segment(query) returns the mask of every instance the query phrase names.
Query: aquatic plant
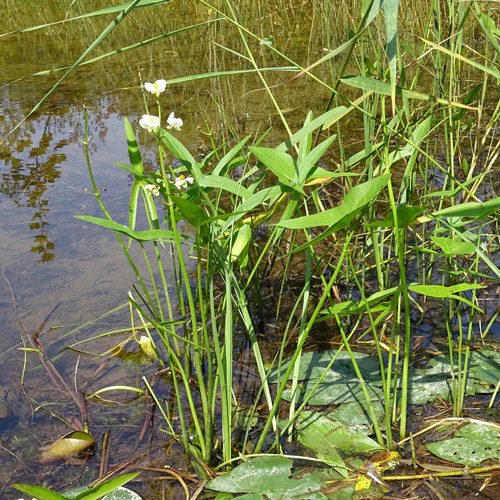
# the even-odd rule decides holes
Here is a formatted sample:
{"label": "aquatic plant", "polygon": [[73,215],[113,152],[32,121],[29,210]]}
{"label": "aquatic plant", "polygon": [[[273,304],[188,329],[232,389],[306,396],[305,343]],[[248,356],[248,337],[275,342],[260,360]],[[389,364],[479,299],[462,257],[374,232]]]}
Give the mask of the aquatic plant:
{"label": "aquatic plant", "polygon": [[[199,1],[236,30],[243,50],[235,56],[248,62],[277,113],[284,133],[278,146],[269,141],[267,133],[238,137],[220,143],[207,131],[213,145],[206,155],[198,157],[182,142],[183,110],[164,112],[161,100],[174,81],[165,79],[143,85],[146,112],[137,123],[124,120],[130,165],[119,165],[133,176],[127,224],[120,223],[106,209],[90,163],[87,131],[84,143],[93,192],[106,217],[78,217],[114,231],[138,281],[128,298],[142,334],[132,325],[138,347],[168,375],[176,401],[174,408],[159,399],[152,384],[144,377],[143,384],[164,417],[164,432],[181,440],[201,475],[212,474],[211,466],[228,467],[245,454],[282,453],[284,440],[298,437],[343,478],[355,468],[317,444],[329,431],[333,419],[308,413],[308,404],[359,403],[368,417],[375,440],[356,439],[370,450],[395,447],[394,428],[401,444],[408,436],[408,405],[429,401],[428,387],[452,399],[455,417],[461,416],[470,380],[484,381],[486,369],[471,354],[471,341],[481,314],[480,297],[484,287],[500,279],[500,272],[492,255],[496,251],[499,200],[487,182],[498,156],[499,141],[495,135],[499,106],[489,111],[487,85],[500,77],[495,61],[499,54],[495,19],[476,2],[432,2],[421,34],[422,44],[411,50],[402,42],[398,27],[399,1],[361,1],[360,18],[345,43],[331,48],[319,60],[305,68],[240,22],[237,5],[227,0],[220,5]],[[322,114],[302,109],[303,125],[292,130],[255,53],[263,50],[291,66],[273,68],[294,72],[293,82],[305,78],[329,93],[330,98]],[[449,363],[433,362],[426,373],[412,370],[417,316],[425,314],[428,300],[442,307]],[[244,403],[236,398],[234,333],[242,329],[250,342],[259,390]],[[260,324],[267,319],[263,281],[278,276],[279,292],[271,313],[281,324],[279,346],[270,360],[264,355]],[[322,357],[303,352],[314,332],[327,322],[338,335],[339,347]],[[157,145],[155,172],[146,171],[135,135],[142,126]],[[288,458],[276,457],[243,467],[234,476],[278,463],[285,490],[290,486]],[[353,153],[343,136],[344,122],[355,115],[360,121],[360,144]],[[301,283],[286,311],[280,292],[285,289],[297,262],[301,265]],[[484,50],[472,52],[464,41],[469,29],[481,33]],[[185,82],[239,73],[243,71],[187,75]],[[222,480],[211,483],[214,489],[234,493],[259,491],[230,489]],[[145,267],[131,257],[130,244],[140,247]],[[334,168],[324,159],[335,147],[340,163]],[[362,353],[361,339],[369,339],[375,358]],[[122,17],[140,5],[137,1],[123,6]],[[317,77],[316,70],[327,64],[332,73]],[[173,268],[174,281],[167,280],[165,269]],[[499,387],[497,372],[487,382]],[[341,282],[348,292],[335,292]],[[336,393],[340,379],[344,393]]]}

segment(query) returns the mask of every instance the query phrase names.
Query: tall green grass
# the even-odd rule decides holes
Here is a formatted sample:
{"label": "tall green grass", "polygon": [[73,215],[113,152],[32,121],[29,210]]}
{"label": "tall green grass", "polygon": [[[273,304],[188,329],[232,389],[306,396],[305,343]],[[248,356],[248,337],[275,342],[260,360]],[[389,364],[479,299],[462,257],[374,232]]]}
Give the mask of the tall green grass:
{"label": "tall green grass", "polygon": [[[133,177],[127,225],[118,224],[106,210],[93,179],[94,192],[106,218],[80,217],[115,231],[139,282],[128,298],[147,336],[137,341],[165,369],[170,370],[176,408],[156,400],[165,421],[165,432],[179,438],[195,460],[200,473],[206,473],[205,464],[228,463],[240,452],[281,451],[284,436],[293,437],[293,425],[313,393],[298,397],[300,356],[321,321],[332,320],[356,371],[379,444],[394,447],[394,429],[402,440],[408,433],[409,375],[414,359],[414,315],[422,311],[426,300],[442,306],[452,367],[454,414],[463,412],[471,347],[483,283],[500,279],[500,271],[490,254],[497,248],[496,234],[500,202],[488,185],[500,144],[497,138],[498,105],[491,106],[491,92],[499,79],[496,17],[489,7],[477,2],[431,2],[427,17],[418,27],[418,41],[411,47],[399,29],[408,6],[396,0],[358,2],[349,35],[333,44],[331,15],[324,16],[322,28],[328,50],[314,62],[310,53],[302,59],[287,53],[287,47],[248,24],[243,3],[198,1],[189,5],[205,20],[221,19],[213,25],[213,47],[244,62],[244,68],[213,67],[202,74],[167,80],[166,85],[190,84],[202,78],[214,80],[214,98],[221,116],[229,116],[220,80],[223,76],[253,74],[260,96],[273,106],[281,139],[268,142],[267,130],[242,137],[227,119],[225,136],[208,133],[212,148],[203,159],[183,144],[182,133],[167,127],[164,94],[145,94],[146,109],[161,120],[151,131],[157,150],[157,173],[145,173],[134,127],[125,119],[130,165],[122,165]],[[280,333],[282,342],[270,364],[263,351],[258,312],[266,306],[261,284],[270,275],[278,275],[284,289],[297,261],[302,262],[303,281]],[[235,398],[234,333],[238,328],[246,333],[261,391],[240,419],[240,404]],[[371,339],[381,368],[385,413],[383,427],[378,422],[354,354],[361,336]],[[298,102],[295,112],[302,115],[301,126],[290,125],[277,85],[301,85],[325,97],[323,111],[312,113],[308,102]],[[51,89],[47,98],[125,17],[134,15],[141,2],[129,3]],[[148,272],[144,277],[127,250],[132,242],[142,249]],[[293,25],[292,3],[265,4],[282,12],[282,23]],[[340,280],[349,284],[350,295],[338,301],[331,292]],[[296,392],[281,423],[280,416],[285,388]],[[169,284],[164,273],[168,255],[172,256],[175,281]],[[335,149],[338,167],[324,169],[321,164]],[[230,26],[237,38],[218,37],[220,23]],[[346,128],[357,126],[355,151],[348,142]],[[173,179],[192,177],[193,183],[176,190]],[[266,224],[270,229],[263,242],[254,235]],[[318,2],[315,16],[331,8],[329,2]],[[312,282],[318,277],[322,284],[319,294],[312,294]],[[179,221],[187,221],[191,231],[183,231]],[[269,370],[280,375],[269,384]],[[155,399],[154,388],[143,380]],[[88,152],[89,175],[93,178]]]}

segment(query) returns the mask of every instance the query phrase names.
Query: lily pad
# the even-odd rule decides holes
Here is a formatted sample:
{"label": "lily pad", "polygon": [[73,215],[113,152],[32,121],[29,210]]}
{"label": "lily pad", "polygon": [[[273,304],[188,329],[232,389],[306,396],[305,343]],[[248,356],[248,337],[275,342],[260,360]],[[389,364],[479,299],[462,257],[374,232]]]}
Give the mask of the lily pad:
{"label": "lily pad", "polygon": [[[309,404],[328,406],[349,403],[360,404],[366,400],[347,352],[324,351],[304,353],[301,357],[297,388],[297,401],[302,402],[307,396]],[[417,405],[437,401],[438,399],[451,400],[453,389],[452,369],[448,355],[442,354],[431,359],[428,367],[411,370],[409,374],[408,391],[408,404]],[[479,393],[491,393],[500,379],[500,353],[490,350],[472,351],[470,358],[466,392],[469,396]],[[383,398],[381,378],[378,359],[363,353],[353,353],[360,370],[371,400],[380,402]],[[271,369],[268,380],[272,383],[279,382],[280,374],[284,374],[291,361],[285,361],[280,368]],[[293,396],[292,391],[289,387],[283,394],[283,400],[290,401]],[[455,358],[454,374],[457,378],[457,366]],[[318,385],[318,381],[324,372],[324,377]],[[315,389],[311,397],[308,396]],[[329,366],[335,357],[334,362]]]}
{"label": "lily pad", "polygon": [[[303,382],[298,385],[298,402],[303,401],[304,397],[311,392],[320,377],[326,372],[321,382],[308,402],[313,405],[328,405],[360,400],[364,398],[357,376],[348,353],[343,351],[337,355],[337,351],[325,351],[321,352],[308,352],[301,355],[298,379]],[[381,399],[382,395],[380,387],[381,383],[380,373],[378,360],[373,357],[363,353],[353,353],[370,395],[374,399]],[[275,368],[269,374],[270,383],[278,382],[280,374],[285,373],[290,361],[285,361],[279,370]],[[293,392],[288,388],[283,394],[284,400],[290,400]],[[328,367],[334,358],[333,366]]]}
{"label": "lily pad", "polygon": [[299,418],[299,440],[305,446],[312,449],[319,458],[332,467],[344,477],[348,477],[348,470],[340,455],[341,453],[344,457],[362,453],[370,453],[384,449],[377,442],[354,428],[345,425],[331,417],[325,416],[316,412],[303,412]]}
{"label": "lily pad", "polygon": [[455,435],[455,437],[432,443],[426,445],[427,449],[440,458],[451,462],[469,466],[479,466],[486,460],[493,459],[500,460],[500,429],[496,426],[490,425],[486,423],[470,423],[459,430]]}
{"label": "lily pad", "polygon": [[[276,500],[284,498],[297,498],[315,500],[328,499],[320,490],[327,486],[320,479],[312,474],[306,474],[297,479],[290,479],[292,460],[281,456],[264,456],[255,458],[238,466],[228,473],[218,477],[209,482],[205,487],[216,491],[232,493],[240,493],[263,494],[270,500]],[[251,499],[260,497],[251,496],[246,498]]]}
{"label": "lily pad", "polygon": [[[298,378],[300,380],[318,379],[335,357],[335,360],[325,375],[325,380],[353,379],[357,379],[349,354],[343,350],[337,354],[337,351],[330,350],[319,352],[307,352],[302,354],[300,360],[300,366]],[[354,352],[354,356],[362,374],[364,380],[380,380],[380,369],[378,360],[368,354]],[[282,364],[280,368],[276,367],[271,370],[268,376],[269,383],[277,383],[280,375],[284,374],[290,364],[290,360],[286,360]]]}
{"label": "lily pad", "polygon": [[[357,431],[367,434],[371,434],[372,422],[371,418],[368,412],[364,399],[359,401],[354,401],[342,404],[328,412],[328,417],[332,417],[341,423],[357,429]],[[385,412],[382,403],[375,399],[372,403],[375,414],[379,422],[383,420]]]}

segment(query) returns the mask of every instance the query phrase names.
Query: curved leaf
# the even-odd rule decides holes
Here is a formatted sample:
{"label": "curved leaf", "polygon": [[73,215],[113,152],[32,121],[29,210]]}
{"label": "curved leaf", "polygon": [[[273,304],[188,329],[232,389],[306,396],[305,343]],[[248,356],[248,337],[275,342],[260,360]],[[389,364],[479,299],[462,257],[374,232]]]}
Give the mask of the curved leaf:
{"label": "curved leaf", "polygon": [[174,236],[173,232],[169,230],[153,229],[152,230],[136,231],[131,229],[127,226],[105,219],[92,216],[75,216],[76,218],[113,230],[126,235],[137,241],[145,241],[168,240],[173,238]]}
{"label": "curved leaf", "polygon": [[[342,227],[347,224],[360,212],[362,208],[375,199],[388,182],[390,178],[390,174],[385,174],[356,186],[345,195],[344,199],[340,205],[334,208],[315,214],[288,220],[283,220],[278,223],[279,226],[294,229],[301,229],[322,226],[332,226],[340,221],[344,220]],[[342,228],[340,226],[337,230]]]}

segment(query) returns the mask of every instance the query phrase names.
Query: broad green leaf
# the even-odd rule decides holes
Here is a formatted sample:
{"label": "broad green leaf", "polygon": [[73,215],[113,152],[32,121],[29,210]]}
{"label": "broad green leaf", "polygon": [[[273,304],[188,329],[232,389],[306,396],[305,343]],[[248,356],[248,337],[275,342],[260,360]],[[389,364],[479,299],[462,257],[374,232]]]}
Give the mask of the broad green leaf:
{"label": "broad green leaf", "polygon": [[247,224],[243,224],[240,228],[237,233],[236,239],[233,244],[231,248],[230,256],[232,261],[239,259],[242,267],[245,267],[248,254],[248,249],[251,238],[252,232],[250,226]]}
{"label": "broad green leaf", "polygon": [[333,417],[329,416],[325,416],[317,412],[302,412],[299,417],[299,440],[305,446],[312,449],[319,458],[336,469],[340,473],[346,477],[348,476],[344,463],[339,454],[340,452],[344,456],[351,456],[356,454],[371,453],[384,449],[378,443],[363,433],[338,421]]}
{"label": "broad green leaf", "polygon": [[245,200],[251,197],[252,193],[245,188],[242,184],[237,182],[232,179],[212,174],[202,176],[199,180],[199,185],[203,187],[210,187],[222,189],[229,192],[241,197]]}
{"label": "broad green leaf", "polygon": [[[404,206],[397,209],[398,226],[403,227],[407,226],[413,222],[425,211],[425,207],[420,207]],[[370,224],[370,227],[395,227],[394,215],[391,211],[384,220],[376,222]]]}
{"label": "broad green leaf", "polygon": [[207,222],[208,218],[204,211],[202,207],[184,198],[172,195],[170,195],[170,199],[172,200],[174,204],[180,211],[182,215],[192,226],[197,228],[201,225]]}
{"label": "broad green leaf", "polygon": [[[261,493],[271,500],[275,500],[287,498],[299,498],[303,499],[310,498],[308,494],[319,491],[326,486],[319,478],[311,474],[307,474],[298,479],[290,479],[292,460],[278,455],[254,458],[238,466],[228,473],[217,477],[207,483],[206,488],[217,491],[233,493]],[[328,498],[324,496],[314,498]]]}
{"label": "broad green leaf", "polygon": [[338,206],[320,213],[288,220],[281,220],[277,225],[293,229],[301,229],[320,226],[332,226],[345,218],[348,218],[347,223],[354,217],[368,204],[374,200],[385,186],[389,180],[391,174],[386,174],[374,178],[364,183],[357,185],[346,194],[342,203]]}
{"label": "broad green leaf", "polygon": [[500,460],[500,427],[487,423],[472,422],[457,431],[455,437],[427,444],[426,447],[434,454],[443,459],[451,462],[469,466],[480,466],[484,461],[493,459]]}
{"label": "broad green leaf", "polygon": [[276,175],[281,183],[294,189],[296,189],[303,193],[301,187],[297,185],[298,169],[295,161],[293,157],[286,153],[274,148],[253,147],[252,152],[268,169]]}
{"label": "broad green leaf", "polygon": [[[328,411],[327,416],[333,418],[346,426],[355,426],[359,431],[369,435],[372,434],[372,429],[373,423],[369,414],[366,401],[364,400],[360,400],[342,404]],[[384,408],[380,401],[372,401],[372,406],[377,419],[381,422],[385,415]]]}
{"label": "broad green leaf", "polygon": [[13,484],[12,487],[13,487],[37,500],[66,500],[66,497],[47,489],[38,486],[23,484]]}
{"label": "broad green leaf", "polygon": [[118,232],[126,235],[137,241],[149,241],[168,240],[173,239],[174,235],[172,231],[168,230],[154,229],[150,230],[138,231],[132,230],[127,226],[106,219],[90,216],[74,216],[77,218]]}
{"label": "broad green leaf", "polygon": [[482,387],[476,387],[477,391],[481,393],[488,393],[493,392],[494,388],[500,379],[500,352],[484,349],[473,352],[469,372]]}
{"label": "broad green leaf", "polygon": [[[357,376],[348,353],[344,351],[325,351],[321,352],[308,352],[301,355],[297,380],[303,381],[298,387],[297,402],[302,402],[304,398],[314,387],[322,375],[323,379],[307,403],[314,405],[330,405],[363,399],[363,393]],[[382,399],[382,393],[379,387],[381,383],[379,361],[365,353],[353,353],[355,357],[370,395],[374,399]],[[270,383],[279,382],[279,376],[287,370],[290,361],[286,360],[280,367],[275,367],[269,372],[268,379]],[[288,388],[283,394],[283,399],[290,401],[293,395]],[[328,368],[334,358],[333,364]]]}
{"label": "broad green leaf", "polygon": [[473,243],[464,241],[459,238],[450,238],[434,236],[430,236],[431,240],[447,255],[469,255],[475,253],[476,247]]}
{"label": "broad green leaf", "polygon": [[[338,472],[344,477],[348,477],[348,470],[337,449],[336,443],[331,439],[330,434],[332,427],[319,424],[314,425],[314,422],[307,422],[307,416],[311,417],[308,411],[300,416],[305,416],[306,422],[304,425],[301,418],[299,422],[300,431],[299,434],[299,440],[304,446],[313,450],[317,457]],[[304,429],[301,428],[305,425]]]}

